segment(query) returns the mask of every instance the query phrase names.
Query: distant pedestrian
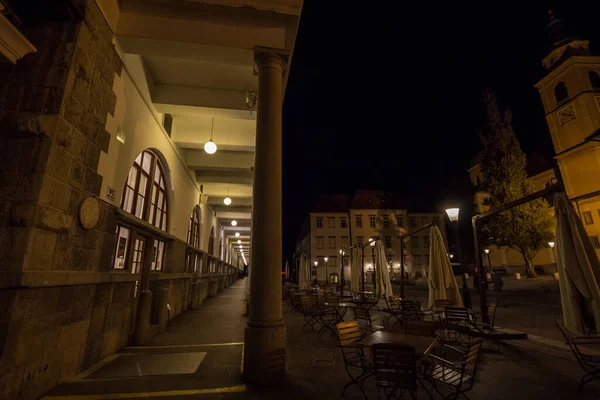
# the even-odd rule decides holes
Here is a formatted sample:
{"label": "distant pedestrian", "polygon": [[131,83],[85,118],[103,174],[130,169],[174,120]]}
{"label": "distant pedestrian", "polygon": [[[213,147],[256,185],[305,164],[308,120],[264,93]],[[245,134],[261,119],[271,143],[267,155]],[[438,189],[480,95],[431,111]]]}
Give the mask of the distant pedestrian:
{"label": "distant pedestrian", "polygon": [[499,271],[495,271],[492,276],[492,278],[493,288],[496,295],[496,306],[500,307],[502,302],[503,303],[501,294],[504,284],[504,282],[502,276]]}

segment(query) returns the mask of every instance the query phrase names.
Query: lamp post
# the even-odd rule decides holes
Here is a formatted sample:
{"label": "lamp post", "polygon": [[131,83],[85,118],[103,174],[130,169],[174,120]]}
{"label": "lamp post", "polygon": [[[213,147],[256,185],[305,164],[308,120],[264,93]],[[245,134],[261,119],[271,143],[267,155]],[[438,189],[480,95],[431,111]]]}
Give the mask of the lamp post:
{"label": "lamp post", "polygon": [[[318,261],[314,261],[315,271],[315,276],[314,280],[317,281],[318,284],[317,275],[317,271]],[[312,279],[312,276],[311,277]]]}
{"label": "lamp post", "polygon": [[339,249],[341,263],[340,276],[340,294],[343,295],[343,290],[345,285],[344,272],[344,253],[343,249]]}
{"label": "lamp post", "polygon": [[[465,275],[463,261],[461,257],[460,246],[460,241],[458,220],[459,216],[459,208],[449,208],[445,210],[451,223],[455,225],[456,235],[455,233],[456,243],[456,251],[457,259],[461,266],[461,271],[462,281],[463,285],[461,291],[462,296],[464,305],[467,308],[471,308],[472,306],[471,296]],[[475,251],[479,251],[477,248]]]}
{"label": "lamp post", "polygon": [[328,269],[327,267],[328,261],[328,257],[324,257],[325,267],[326,273],[325,271],[326,275],[326,285],[330,284],[329,283]]}
{"label": "lamp post", "polygon": [[554,256],[554,260],[557,265],[557,260],[555,248],[555,242],[551,242],[553,241],[549,242],[548,243],[549,247],[551,248]]}
{"label": "lamp post", "polygon": [[488,261],[488,265],[491,273],[492,271],[492,267],[490,255],[490,249],[485,249],[484,252],[486,253]]}

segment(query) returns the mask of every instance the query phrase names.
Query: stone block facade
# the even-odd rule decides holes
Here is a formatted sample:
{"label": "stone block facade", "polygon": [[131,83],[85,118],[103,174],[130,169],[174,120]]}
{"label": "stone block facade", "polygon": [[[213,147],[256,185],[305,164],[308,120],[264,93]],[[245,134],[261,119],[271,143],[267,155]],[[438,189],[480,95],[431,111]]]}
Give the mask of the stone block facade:
{"label": "stone block facade", "polygon": [[[138,310],[140,275],[112,269],[117,224],[123,219],[114,206],[99,200],[99,219],[93,229],[83,229],[79,219],[81,202],[88,197],[99,197],[103,179],[97,172],[101,152],[108,152],[111,136],[105,129],[108,115],[114,115],[117,99],[112,89],[115,78],[122,73],[122,63],[113,45],[113,34],[94,0],[58,0],[49,5],[37,0],[21,0],[17,11],[24,10],[22,32],[39,49],[14,65],[0,64],[0,399],[34,399],[132,341]],[[150,291],[167,296],[171,320],[188,309],[192,301],[192,285],[199,287],[195,301],[198,306],[209,293],[209,280],[232,282],[238,275],[219,274],[203,277],[185,271],[187,244],[166,234],[164,272],[152,272],[148,278]],[[147,316],[156,325],[157,304]],[[203,266],[208,264],[203,253]]]}

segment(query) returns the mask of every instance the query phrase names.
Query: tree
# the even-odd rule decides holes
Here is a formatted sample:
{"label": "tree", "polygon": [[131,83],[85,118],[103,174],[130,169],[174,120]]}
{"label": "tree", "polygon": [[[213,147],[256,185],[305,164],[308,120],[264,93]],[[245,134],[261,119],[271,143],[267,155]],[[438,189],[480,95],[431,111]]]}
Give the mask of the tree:
{"label": "tree", "polygon": [[[480,137],[483,148],[478,158],[484,178],[484,187],[489,195],[484,204],[494,209],[534,192],[531,182],[527,180],[526,165],[526,156],[522,151],[511,124],[512,113],[508,110],[501,114],[494,95],[490,90],[486,90],[484,96],[487,112],[487,123],[480,133]],[[550,205],[543,199],[538,199],[505,211],[490,218],[484,226],[484,235],[489,243],[512,248],[520,252],[525,262],[525,272],[528,277],[536,277],[532,261],[539,250],[543,249],[552,238],[552,218],[548,209]]]}

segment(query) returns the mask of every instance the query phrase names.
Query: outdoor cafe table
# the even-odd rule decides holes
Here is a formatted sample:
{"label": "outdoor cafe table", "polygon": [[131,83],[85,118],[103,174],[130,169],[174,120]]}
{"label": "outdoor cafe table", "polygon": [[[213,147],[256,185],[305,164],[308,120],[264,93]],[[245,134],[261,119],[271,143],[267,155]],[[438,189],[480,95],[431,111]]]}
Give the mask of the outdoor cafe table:
{"label": "outdoor cafe table", "polygon": [[415,348],[415,353],[417,357],[423,357],[428,350],[436,343],[436,339],[432,337],[412,335],[383,331],[378,331],[364,337],[364,338],[355,343],[354,346],[365,348],[370,348],[375,344],[385,343],[388,344],[407,344]]}
{"label": "outdoor cafe table", "polygon": [[342,302],[338,303],[325,303],[323,304],[327,307],[332,307],[336,311],[338,318],[340,322],[343,321],[345,315],[349,307],[350,308],[354,308],[358,307],[358,305],[354,303]]}

